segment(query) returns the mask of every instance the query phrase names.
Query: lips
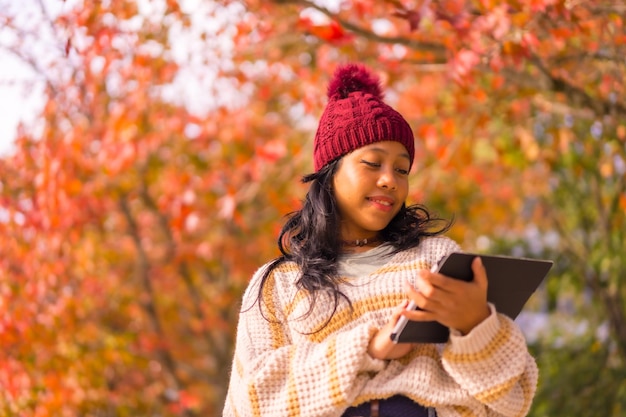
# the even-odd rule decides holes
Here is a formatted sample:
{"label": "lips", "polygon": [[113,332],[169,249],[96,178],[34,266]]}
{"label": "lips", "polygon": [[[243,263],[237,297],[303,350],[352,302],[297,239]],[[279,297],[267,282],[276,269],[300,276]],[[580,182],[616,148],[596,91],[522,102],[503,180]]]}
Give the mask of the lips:
{"label": "lips", "polygon": [[387,211],[391,210],[395,204],[395,200],[392,198],[384,196],[374,196],[370,197],[367,197],[367,200],[380,209]]}

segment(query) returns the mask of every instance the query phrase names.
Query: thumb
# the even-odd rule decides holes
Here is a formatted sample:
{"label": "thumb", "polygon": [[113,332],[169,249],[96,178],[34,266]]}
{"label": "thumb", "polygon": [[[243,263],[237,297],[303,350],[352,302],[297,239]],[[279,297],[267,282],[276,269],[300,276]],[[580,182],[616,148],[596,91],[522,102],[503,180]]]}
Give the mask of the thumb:
{"label": "thumb", "polygon": [[473,260],[471,265],[475,281],[482,287],[486,288],[488,284],[488,280],[486,272],[482,260],[480,256],[476,256]]}

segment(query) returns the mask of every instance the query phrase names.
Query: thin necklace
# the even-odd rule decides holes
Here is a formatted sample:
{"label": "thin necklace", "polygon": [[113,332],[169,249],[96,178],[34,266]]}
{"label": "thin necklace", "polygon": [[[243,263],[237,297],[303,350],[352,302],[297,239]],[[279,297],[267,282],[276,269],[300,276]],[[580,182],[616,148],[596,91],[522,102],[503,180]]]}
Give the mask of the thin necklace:
{"label": "thin necklace", "polygon": [[364,246],[373,244],[381,241],[383,240],[379,237],[375,237],[373,238],[369,238],[352,240],[346,241],[348,240],[341,240],[342,246],[362,247]]}

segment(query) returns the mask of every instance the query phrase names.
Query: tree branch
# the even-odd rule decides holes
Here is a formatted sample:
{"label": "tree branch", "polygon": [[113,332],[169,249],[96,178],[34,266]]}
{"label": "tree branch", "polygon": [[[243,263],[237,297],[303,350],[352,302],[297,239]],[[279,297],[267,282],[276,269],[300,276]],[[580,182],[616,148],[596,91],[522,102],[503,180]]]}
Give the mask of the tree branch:
{"label": "tree branch", "polygon": [[433,63],[442,63],[447,62],[447,49],[439,43],[426,42],[422,41],[418,41],[405,37],[391,37],[381,36],[376,34],[370,30],[352,23],[347,20],[341,18],[326,8],[312,1],[306,0],[274,0],[279,4],[294,4],[317,10],[338,23],[343,27],[365,39],[383,44],[397,44],[402,45],[414,50],[432,53],[437,56]]}
{"label": "tree branch", "polygon": [[574,62],[579,63],[586,59],[591,59],[591,60],[607,62],[624,65],[626,64],[626,60],[624,57],[626,53],[622,52],[621,54],[617,51],[613,53],[600,51],[592,53],[583,52],[576,54],[572,54],[554,57],[553,62],[556,64],[563,64],[569,62]]}
{"label": "tree branch", "polygon": [[[167,216],[159,210],[154,200],[148,191],[145,179],[142,182],[140,193],[142,200],[149,210],[157,219],[158,225],[165,237],[167,248],[166,254],[162,262],[175,264],[178,263],[178,272],[184,284],[188,294],[191,299],[191,306],[194,316],[202,323],[207,323],[207,318],[202,308],[203,301],[200,296],[201,293],[195,284],[188,263],[183,261],[179,262],[175,259],[177,250],[177,245],[171,230]],[[212,355],[217,358],[217,363],[221,363],[230,357],[230,346],[225,339],[222,331],[212,332],[208,331],[202,327],[202,337],[209,348],[212,349]],[[219,383],[223,381],[222,376],[218,371],[215,375],[204,375],[202,378],[212,383]]]}
{"label": "tree branch", "polygon": [[601,116],[616,113],[623,116],[626,115],[626,106],[622,103],[616,101],[615,103],[599,98],[594,98],[579,87],[555,75],[551,72],[537,55],[533,55],[529,61],[537,68],[550,80],[553,91],[563,93],[568,97],[570,101],[579,105],[593,110],[596,115]]}
{"label": "tree branch", "polygon": [[[128,225],[129,232],[137,252],[137,260],[135,272],[139,281],[143,286],[144,290],[148,295],[147,300],[140,302],[146,312],[156,334],[163,340],[167,340],[157,309],[155,300],[156,296],[149,274],[150,266],[147,255],[141,241],[139,229],[129,205],[127,195],[122,195],[119,200],[119,205]],[[178,376],[176,361],[168,349],[160,347],[157,351],[161,362],[168,371],[176,390],[180,390],[183,385]],[[184,415],[191,415],[186,409]]]}

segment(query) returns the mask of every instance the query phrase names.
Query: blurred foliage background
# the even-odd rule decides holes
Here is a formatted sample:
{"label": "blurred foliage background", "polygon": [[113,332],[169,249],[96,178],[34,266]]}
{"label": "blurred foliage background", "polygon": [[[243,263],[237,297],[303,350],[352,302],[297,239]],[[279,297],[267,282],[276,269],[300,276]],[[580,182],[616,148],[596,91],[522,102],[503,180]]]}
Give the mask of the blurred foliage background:
{"label": "blurred foliage background", "polygon": [[422,0],[318,0],[233,1],[121,0],[87,2],[76,0],[0,1],[0,55],[16,70],[2,73],[2,89],[16,91],[30,104],[27,117],[11,134],[13,145],[0,159],[0,416],[220,416],[227,383],[240,295],[254,270],[277,254],[275,241],[284,215],[297,208],[306,190],[299,178],[312,170],[312,137],[325,102],[327,82],[337,64],[352,61],[365,62],[381,76],[389,102],[409,120],[416,134],[417,151],[410,198],[457,222],[449,234],[467,250],[553,259],[556,265],[519,320],[540,367],[539,389],[530,416],[626,416],[626,238],[626,59],[625,3],[618,1],[522,0]]}

